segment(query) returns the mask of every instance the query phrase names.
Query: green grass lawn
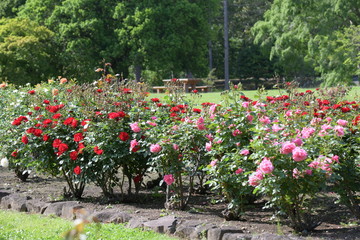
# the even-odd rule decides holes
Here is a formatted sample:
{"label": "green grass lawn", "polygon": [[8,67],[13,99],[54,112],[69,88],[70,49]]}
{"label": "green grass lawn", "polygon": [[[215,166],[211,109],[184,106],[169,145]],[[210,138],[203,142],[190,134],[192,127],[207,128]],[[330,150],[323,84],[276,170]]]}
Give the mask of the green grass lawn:
{"label": "green grass lawn", "polygon": [[[0,210],[0,240],[43,240],[47,239],[50,240],[63,239],[61,235],[69,230],[73,228],[73,223],[64,219],[51,217],[46,217],[41,215],[20,213],[10,211]],[[168,236],[148,231],[143,231],[136,229],[128,229],[120,224],[90,224],[85,226],[86,235],[88,240],[101,240],[99,239],[108,240],[122,239],[135,240],[146,240],[150,239],[157,240],[177,239],[168,237]]]}
{"label": "green grass lawn", "polygon": [[[210,92],[206,93],[198,93],[202,96],[200,98],[196,100],[200,103],[207,102],[217,103],[221,102],[222,98],[221,93],[223,92]],[[351,91],[349,93],[346,99],[349,100],[355,100],[360,101],[360,88],[358,85],[357,87],[353,87]],[[273,96],[286,94],[287,93],[283,90],[274,89],[270,90],[265,91],[267,92],[266,96]],[[259,91],[253,90],[245,90],[241,92],[243,92],[245,96],[249,97],[250,99],[257,100],[256,96],[258,92]],[[149,98],[155,98],[164,99],[162,98],[168,94],[163,93],[159,94],[155,93],[150,93]],[[186,94],[188,100],[193,100],[192,94],[188,93],[189,94]],[[300,92],[304,92],[304,91],[308,90],[309,88],[299,89]],[[311,90],[316,90],[311,88],[309,89]]]}

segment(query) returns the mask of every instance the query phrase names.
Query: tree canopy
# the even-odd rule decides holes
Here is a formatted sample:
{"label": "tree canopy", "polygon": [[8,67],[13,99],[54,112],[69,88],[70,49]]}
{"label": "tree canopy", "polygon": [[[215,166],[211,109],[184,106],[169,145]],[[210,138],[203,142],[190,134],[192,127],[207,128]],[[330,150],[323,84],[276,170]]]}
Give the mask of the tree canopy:
{"label": "tree canopy", "polygon": [[[223,0],[118,0],[2,0],[0,4],[1,29],[8,29],[2,32],[1,45],[1,79],[14,81],[14,77],[23,72],[27,77],[21,79],[34,83],[52,76],[62,75],[83,82],[93,81],[99,77],[94,70],[109,61],[114,71],[126,77],[135,73],[137,79],[141,78],[141,72],[164,78],[189,76],[204,77],[215,68],[215,75],[221,79],[224,74],[224,34],[222,8]],[[284,76],[289,80],[299,77],[316,76],[327,84],[350,83],[354,76],[359,75],[359,40],[360,4],[358,0],[229,0],[230,78],[236,78]],[[23,33],[19,34],[17,29],[22,29]]]}
{"label": "tree canopy", "polygon": [[27,19],[10,19],[2,18],[0,21],[0,76],[1,80],[17,84],[24,84],[28,82],[36,83],[49,77],[54,70],[52,67],[55,60],[52,57],[52,38],[54,33],[45,27],[39,25],[34,22]]}
{"label": "tree canopy", "polygon": [[260,44],[269,51],[271,58],[278,57],[286,71],[287,75],[305,75],[312,74],[312,69],[316,70],[330,84],[334,83],[333,75],[336,71],[337,81],[345,82],[351,80],[350,76],[356,73],[355,64],[343,64],[344,60],[348,58],[344,46],[341,42],[340,38],[344,38],[343,34],[352,26],[357,26],[360,20],[360,2],[356,0],[306,0],[302,1],[294,0],[275,0],[269,10],[264,13],[264,20],[256,23],[253,29],[255,36],[255,42]]}

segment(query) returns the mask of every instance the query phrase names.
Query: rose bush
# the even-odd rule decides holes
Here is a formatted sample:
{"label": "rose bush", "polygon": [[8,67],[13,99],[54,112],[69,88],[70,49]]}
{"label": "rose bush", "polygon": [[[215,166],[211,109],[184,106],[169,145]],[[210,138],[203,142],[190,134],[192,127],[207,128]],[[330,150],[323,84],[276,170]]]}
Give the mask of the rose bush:
{"label": "rose bush", "polygon": [[92,182],[99,186],[107,197],[113,196],[117,186],[123,198],[125,177],[129,184],[127,195],[131,195],[134,183],[137,194],[147,172],[159,173],[167,186],[166,197],[166,208],[185,209],[197,183],[199,192],[206,191],[206,181],[215,192],[223,196],[229,205],[223,215],[228,219],[240,219],[247,210],[247,206],[263,196],[268,200],[266,206],[275,210],[277,215],[288,218],[292,227],[297,231],[312,230],[319,224],[321,216],[316,215],[318,196],[329,191],[337,192],[340,202],[348,206],[352,213],[359,218],[359,169],[359,127],[360,119],[358,102],[343,101],[343,90],[315,91],[298,92],[288,83],[287,95],[267,96],[260,90],[256,102],[241,94],[241,86],[233,86],[230,92],[223,93],[224,99],[220,104],[210,103],[196,104],[198,93],[192,93],[193,101],[188,101],[183,98],[175,80],[170,82],[175,87],[163,101],[157,98],[146,99],[146,85],[120,82],[110,76],[105,76],[93,84],[78,85],[74,82],[61,78],[33,87],[28,86],[17,89],[13,85],[0,88],[1,105],[4,110],[1,114],[1,151],[9,161],[9,167],[15,169],[23,175],[26,168],[54,175],[62,175],[67,181],[70,193],[77,198],[81,197],[86,183]]}

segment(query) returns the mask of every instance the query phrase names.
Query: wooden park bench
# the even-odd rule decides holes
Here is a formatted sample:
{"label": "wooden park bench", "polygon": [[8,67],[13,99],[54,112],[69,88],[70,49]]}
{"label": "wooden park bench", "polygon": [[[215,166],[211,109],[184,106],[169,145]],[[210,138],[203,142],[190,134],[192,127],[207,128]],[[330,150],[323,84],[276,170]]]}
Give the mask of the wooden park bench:
{"label": "wooden park bench", "polygon": [[195,89],[200,91],[203,92],[207,92],[211,91],[211,86],[195,86]]}
{"label": "wooden park bench", "polygon": [[157,93],[162,93],[163,92],[168,88],[164,86],[154,86],[152,87],[154,91],[155,89]]}
{"label": "wooden park bench", "polygon": [[[211,91],[211,86],[195,86],[195,89],[202,92],[207,92]],[[151,88],[157,92],[155,93],[162,93],[166,91],[167,87],[165,86],[154,86]],[[192,87],[188,87],[188,90],[191,91],[192,89]]]}

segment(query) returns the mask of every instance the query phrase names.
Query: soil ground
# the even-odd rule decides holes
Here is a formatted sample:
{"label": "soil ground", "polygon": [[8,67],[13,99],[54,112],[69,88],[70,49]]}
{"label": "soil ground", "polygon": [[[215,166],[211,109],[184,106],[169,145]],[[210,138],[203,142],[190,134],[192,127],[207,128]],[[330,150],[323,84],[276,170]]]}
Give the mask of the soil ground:
{"label": "soil ground", "polygon": [[[260,234],[265,232],[285,235],[293,233],[292,229],[286,226],[286,222],[282,221],[270,220],[273,213],[271,209],[262,209],[265,200],[258,200],[246,213],[242,221],[227,221],[223,218],[221,213],[226,207],[226,203],[220,201],[219,197],[212,194],[196,194],[191,198],[188,206],[185,211],[169,211],[164,209],[165,194],[159,187],[151,190],[143,189],[141,190],[136,202],[128,202],[110,201],[102,196],[101,189],[91,184],[86,186],[81,204],[88,209],[100,210],[104,209],[113,208],[132,214],[151,219],[156,219],[162,216],[173,214],[183,219],[200,220],[215,223],[219,225],[237,226],[241,228],[245,233]],[[44,201],[61,201],[66,200],[63,195],[64,189],[66,182],[60,178],[50,177],[31,173],[26,182],[21,182],[12,171],[0,167],[0,190],[2,189],[20,194]],[[307,239],[360,239],[360,226],[351,215],[347,208],[334,203],[336,199],[333,197],[327,197],[326,202],[320,205],[325,206],[318,212],[322,222],[315,230],[307,235]]]}

